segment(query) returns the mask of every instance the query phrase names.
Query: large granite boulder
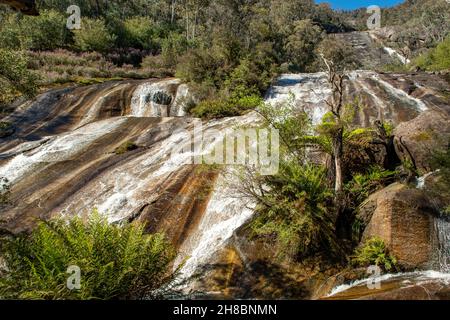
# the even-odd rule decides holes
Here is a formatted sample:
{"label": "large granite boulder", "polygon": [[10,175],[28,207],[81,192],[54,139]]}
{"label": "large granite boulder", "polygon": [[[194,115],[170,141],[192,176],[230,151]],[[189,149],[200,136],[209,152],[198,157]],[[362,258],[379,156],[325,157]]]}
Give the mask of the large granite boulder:
{"label": "large granite boulder", "polygon": [[399,124],[394,131],[394,141],[396,152],[401,160],[411,162],[421,175],[432,171],[431,164],[432,155],[435,150],[443,149],[447,147],[450,139],[450,119],[446,114],[438,111],[429,111],[421,114],[413,120]]}
{"label": "large granite boulder", "polygon": [[370,196],[361,206],[359,212],[358,217],[366,227],[362,236],[362,243],[373,237],[378,237],[384,240],[390,251],[398,260],[399,265],[405,269],[428,268],[432,266],[434,246],[437,240],[434,230],[434,219],[435,209],[430,203],[426,195],[422,190],[411,188],[406,185],[398,183],[394,183],[386,188]]}

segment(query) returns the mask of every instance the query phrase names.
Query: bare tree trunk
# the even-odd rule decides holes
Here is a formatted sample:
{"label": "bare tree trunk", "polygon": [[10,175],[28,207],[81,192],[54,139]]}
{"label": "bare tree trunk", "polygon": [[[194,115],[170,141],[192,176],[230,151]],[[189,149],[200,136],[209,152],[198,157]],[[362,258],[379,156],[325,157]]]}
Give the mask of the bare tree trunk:
{"label": "bare tree trunk", "polygon": [[333,149],[335,165],[335,191],[336,195],[340,195],[342,193],[343,189],[343,175],[342,171],[343,171],[342,167],[343,147],[343,129],[339,129],[333,142]]}
{"label": "bare tree trunk", "polygon": [[171,5],[171,24],[175,23],[174,22],[175,16],[175,12],[176,0],[172,0]]}

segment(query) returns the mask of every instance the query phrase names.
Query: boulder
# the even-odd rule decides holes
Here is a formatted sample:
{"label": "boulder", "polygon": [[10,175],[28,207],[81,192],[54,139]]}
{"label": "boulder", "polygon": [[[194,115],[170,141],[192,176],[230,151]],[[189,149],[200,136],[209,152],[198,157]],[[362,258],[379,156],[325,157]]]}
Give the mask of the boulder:
{"label": "boulder", "polygon": [[373,237],[378,237],[384,240],[390,251],[397,259],[400,266],[405,269],[428,268],[432,266],[434,246],[437,240],[434,230],[434,218],[435,210],[422,190],[409,188],[406,184],[394,183],[386,188],[370,196],[361,206],[359,210],[358,217],[366,227],[362,236],[362,243]]}
{"label": "boulder", "polygon": [[395,149],[399,157],[403,161],[407,161],[411,162],[421,175],[426,173],[432,171],[430,162],[432,157],[433,151],[446,148],[450,139],[450,120],[448,116],[438,111],[428,111],[421,114],[413,120],[399,124],[394,131],[394,141]]}

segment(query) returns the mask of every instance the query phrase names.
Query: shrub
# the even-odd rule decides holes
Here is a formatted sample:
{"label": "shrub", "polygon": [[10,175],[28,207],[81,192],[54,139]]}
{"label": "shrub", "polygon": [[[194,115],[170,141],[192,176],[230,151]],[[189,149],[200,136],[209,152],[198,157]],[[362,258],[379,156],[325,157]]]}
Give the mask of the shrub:
{"label": "shrub", "polygon": [[10,187],[11,187],[8,179],[3,177],[0,177],[0,206],[8,203],[9,202],[10,194]]}
{"label": "shrub", "polygon": [[115,154],[119,155],[124,154],[130,151],[135,150],[139,147],[134,143],[130,141],[127,141],[125,142],[117,148],[114,150]]}
{"label": "shrub", "polygon": [[375,237],[370,239],[362,246],[356,249],[354,257],[352,259],[352,263],[358,266],[367,267],[371,265],[375,265],[381,267],[386,271],[390,271],[396,268],[397,261],[395,257],[389,254],[389,252],[383,240],[377,237]]}
{"label": "shrub", "polygon": [[294,32],[287,38],[287,42],[285,46],[286,54],[289,61],[293,66],[295,70],[304,71],[313,61],[315,57],[314,52],[315,48],[322,38],[322,32],[321,28],[315,25],[310,19],[295,22]]}
{"label": "shrub", "polygon": [[353,198],[354,205],[357,206],[362,202],[372,193],[382,188],[387,184],[391,183],[395,178],[398,172],[386,170],[378,166],[372,166],[367,173],[355,174],[352,179],[345,187],[348,195]]}
{"label": "shrub", "polygon": [[183,35],[176,33],[171,33],[167,38],[162,41],[162,54],[161,54],[163,62],[166,67],[170,67],[175,68],[178,62],[178,58],[182,56],[185,53],[189,46],[189,43]]}
{"label": "shrub", "polygon": [[213,50],[191,49],[186,54],[181,57],[177,67],[176,76],[187,82],[191,82],[199,84],[202,83],[211,83],[217,88],[219,83],[222,83],[227,73],[224,69],[226,65],[226,58],[222,55]]}
{"label": "shrub", "polygon": [[[161,234],[148,235],[144,233],[144,226],[136,223],[121,226],[111,224],[95,212],[88,221],[84,222],[79,218],[74,218],[67,222],[60,219],[43,222],[29,235],[22,235],[3,239],[1,243],[5,266],[0,282],[0,298],[12,299],[120,299],[153,298],[156,290],[166,283],[171,277],[169,266],[174,257],[174,250]],[[70,274],[66,273],[69,266],[78,266],[81,271],[81,288],[77,290],[68,290],[66,284]]]}
{"label": "shrub", "polygon": [[155,27],[152,22],[149,18],[141,17],[136,17],[125,20],[123,27],[125,35],[123,41],[121,45],[128,47],[138,48],[145,49],[153,49],[159,45],[154,41],[155,35]]}
{"label": "shrub", "polygon": [[214,100],[206,100],[201,102],[197,105],[189,110],[189,111],[194,117],[210,119],[235,116],[239,114],[239,110],[234,106],[229,104],[225,101],[220,99],[216,99]]}
{"label": "shrub", "polygon": [[415,60],[415,64],[421,68],[425,70],[437,71],[440,70],[450,70],[450,35],[434,49],[430,50],[429,52],[424,54],[420,56]]}
{"label": "shrub", "polygon": [[82,20],[82,29],[78,30],[74,30],[74,36],[75,46],[78,50],[85,51],[91,51],[106,52],[113,47],[116,37],[115,35],[109,33],[104,21],[99,19],[86,19],[86,18]]}
{"label": "shrub", "polygon": [[7,104],[13,101],[18,95],[22,94],[28,97],[34,96],[37,92],[37,78],[36,74],[27,70],[27,66],[28,60],[23,52],[10,50],[11,49],[0,49],[0,106],[3,104]]}
{"label": "shrub", "polygon": [[301,165],[293,161],[283,161],[280,166],[280,173],[274,176],[264,178],[261,184],[267,190],[258,199],[257,215],[250,225],[254,235],[268,237],[274,239],[281,257],[297,260],[315,255],[321,252],[327,252],[329,257],[334,256],[339,251],[334,232],[334,224],[327,206],[332,196],[332,192],[327,186],[326,169],[312,165]]}
{"label": "shrub", "polygon": [[70,40],[70,33],[65,26],[66,22],[65,16],[58,12],[53,10],[42,10],[38,17],[10,15],[5,19],[5,22],[1,28],[0,37],[0,46],[15,49],[52,50],[61,47],[66,47]]}

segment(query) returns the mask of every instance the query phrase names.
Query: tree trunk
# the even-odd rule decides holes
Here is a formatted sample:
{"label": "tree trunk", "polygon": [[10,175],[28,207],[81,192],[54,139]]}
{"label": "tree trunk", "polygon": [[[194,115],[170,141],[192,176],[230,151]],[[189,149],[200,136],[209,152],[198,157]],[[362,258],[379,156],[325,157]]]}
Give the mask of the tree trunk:
{"label": "tree trunk", "polygon": [[339,129],[334,140],[333,145],[334,152],[335,172],[335,189],[336,197],[337,197],[342,193],[343,189],[343,180],[342,167],[343,145],[343,129]]}
{"label": "tree trunk", "polygon": [[174,23],[175,13],[176,0],[172,0],[171,5],[171,24],[173,24]]}

